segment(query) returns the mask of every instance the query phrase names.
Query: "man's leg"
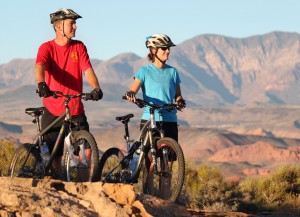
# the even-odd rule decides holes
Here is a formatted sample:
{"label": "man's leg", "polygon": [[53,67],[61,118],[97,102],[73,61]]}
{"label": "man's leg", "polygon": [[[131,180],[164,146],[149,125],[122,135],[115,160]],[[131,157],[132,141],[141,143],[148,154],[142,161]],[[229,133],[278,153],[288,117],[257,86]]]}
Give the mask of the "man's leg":
{"label": "man's leg", "polygon": [[[52,153],[55,143],[59,133],[61,127],[63,123],[63,120],[59,122],[48,131],[43,137],[43,139],[46,143],[49,149],[50,153]],[[63,153],[63,144],[60,144],[57,152],[56,157],[54,157],[51,167],[51,176],[54,178],[59,178],[59,180],[62,176],[62,168],[61,161]],[[56,120],[57,116],[52,115],[45,107],[41,120],[41,124],[42,130],[49,126],[52,122]],[[46,173],[48,172],[47,170]]]}

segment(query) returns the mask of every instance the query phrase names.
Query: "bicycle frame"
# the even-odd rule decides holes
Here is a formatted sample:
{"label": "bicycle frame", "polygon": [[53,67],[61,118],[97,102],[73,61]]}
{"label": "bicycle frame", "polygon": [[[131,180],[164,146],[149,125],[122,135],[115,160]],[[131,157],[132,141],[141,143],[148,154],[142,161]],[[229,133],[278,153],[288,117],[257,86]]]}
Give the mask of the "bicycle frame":
{"label": "bicycle frame", "polygon": [[[147,149],[150,145],[150,149],[152,161],[154,165],[154,169],[155,173],[157,170],[157,166],[155,153],[156,151],[153,140],[153,135],[154,131],[159,132],[161,138],[165,137],[163,132],[157,128],[154,114],[155,108],[150,107],[150,118],[145,124],[141,130],[139,135],[136,140],[132,141],[130,140],[130,136],[128,128],[128,122],[124,122],[125,128],[125,135],[124,137],[126,141],[127,151],[128,154],[105,176],[104,180],[106,180],[113,171],[120,165],[127,161],[127,164],[132,159],[134,154],[136,150],[140,148],[141,152],[136,166],[132,173],[131,173],[129,182],[133,182],[138,179],[141,170],[142,164],[143,161],[146,154],[148,153]],[[137,146],[133,145],[135,144],[139,144]]]}
{"label": "bicycle frame", "polygon": [[[63,123],[61,127],[53,149],[51,153],[50,158],[46,165],[44,165],[45,167],[45,171],[48,171],[50,168],[55,155],[56,155],[59,145],[64,137],[68,126],[69,126],[69,131],[72,132],[71,129],[71,120],[70,109],[68,105],[69,101],[73,98],[68,97],[65,101],[64,103],[65,107],[65,112],[54,120],[54,121],[43,130],[41,131],[40,123],[38,117],[36,117],[36,118],[38,133],[35,138],[33,142],[34,146],[38,145],[40,146],[42,145],[43,137],[50,129],[63,119],[64,119]],[[84,162],[85,160],[86,162],[86,157],[84,154],[82,157]],[[28,152],[28,156],[26,157],[26,161],[27,159],[30,153],[31,152]],[[32,148],[31,146],[30,149]]]}
{"label": "bicycle frame", "polygon": [[136,168],[132,172],[131,178],[132,180],[136,180],[139,176],[139,174],[141,170],[142,163],[144,158],[147,153],[146,152],[147,147],[150,146],[150,150],[151,154],[152,162],[154,165],[154,169],[156,173],[157,169],[157,164],[156,160],[154,143],[153,138],[154,131],[159,132],[160,136],[160,138],[164,138],[164,133],[160,130],[157,128],[154,115],[154,109],[150,107],[150,118],[145,124],[141,130],[141,131],[138,137],[138,141],[142,142],[138,148],[140,148],[141,152],[138,160]]}
{"label": "bicycle frame", "polygon": [[[65,97],[63,101],[65,110],[59,117],[54,117],[42,130],[42,124],[44,125],[42,116],[45,111],[45,107],[26,108],[25,113],[33,117],[33,122],[36,126],[37,132],[31,143],[24,143],[19,146],[12,157],[8,171],[9,175],[13,177],[43,178],[49,175],[53,177],[61,178],[67,181],[97,181],[99,178],[99,150],[94,136],[83,126],[77,124],[77,118],[71,116],[71,110],[68,105],[71,100],[79,97],[84,100],[93,100],[92,94],[88,93],[79,93],[75,95],[63,93],[55,90],[52,95],[54,97]],[[46,151],[46,155],[44,157],[43,146],[47,140],[46,135],[51,132],[53,128],[57,129],[54,135],[48,145],[52,148],[50,156]],[[52,165],[55,161],[55,169],[61,167],[62,171],[52,171]],[[55,157],[62,148],[63,150],[62,156]]]}
{"label": "bicycle frame", "polygon": [[[162,110],[170,111],[173,109],[179,109],[177,103],[175,103],[160,105],[152,104],[146,101],[136,98],[134,102],[137,105],[142,109],[145,105],[149,106],[150,117],[141,129],[139,134],[136,140],[130,140],[128,125],[130,118],[134,117],[133,114],[129,114],[115,118],[120,121],[125,125],[125,137],[127,148],[127,153],[125,156],[121,149],[114,147],[110,148],[104,152],[100,160],[100,173],[102,178],[101,181],[108,183],[139,183],[140,173],[142,172],[142,179],[141,183],[137,185],[138,192],[142,186],[143,193],[153,195],[174,202],[179,195],[184,182],[184,177],[185,167],[184,156],[181,148],[177,141],[169,137],[165,137],[163,130],[156,123],[154,113],[157,109]],[[126,97],[122,97],[123,99],[127,99]],[[140,155],[138,157],[134,155]]]}
{"label": "bicycle frame", "polygon": [[[60,116],[53,122],[47,127],[37,135],[39,141],[43,141],[41,139],[43,135],[44,135],[56,124],[64,118],[65,118],[65,120],[60,129],[59,134],[57,138],[52,152],[49,160],[45,166],[47,172],[50,168],[50,167],[55,155],[56,155],[58,148],[64,134],[66,127],[66,113],[65,113]],[[34,143],[35,145],[37,141],[35,141]]]}

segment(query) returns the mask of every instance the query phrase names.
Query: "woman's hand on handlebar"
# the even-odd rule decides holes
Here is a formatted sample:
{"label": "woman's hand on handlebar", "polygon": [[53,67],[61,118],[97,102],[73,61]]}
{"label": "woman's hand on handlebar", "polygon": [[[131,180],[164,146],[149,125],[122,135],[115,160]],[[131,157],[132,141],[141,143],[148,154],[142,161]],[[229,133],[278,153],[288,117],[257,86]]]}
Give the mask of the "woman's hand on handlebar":
{"label": "woman's hand on handlebar", "polygon": [[186,103],[184,99],[180,98],[182,99],[177,100],[176,103],[176,109],[180,111],[186,107]]}
{"label": "woman's hand on handlebar", "polygon": [[135,92],[131,91],[126,91],[124,97],[125,95],[124,99],[125,98],[129,101],[133,102],[134,104],[136,101]]}

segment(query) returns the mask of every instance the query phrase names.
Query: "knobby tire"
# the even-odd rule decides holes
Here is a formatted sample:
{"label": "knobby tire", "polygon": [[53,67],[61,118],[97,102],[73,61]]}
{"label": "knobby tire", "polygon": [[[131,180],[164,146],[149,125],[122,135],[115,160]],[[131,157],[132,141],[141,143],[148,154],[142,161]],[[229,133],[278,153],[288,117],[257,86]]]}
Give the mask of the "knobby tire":
{"label": "knobby tire", "polygon": [[[69,154],[66,147],[64,152],[63,159],[63,178],[65,181],[78,182],[92,182],[99,181],[99,153],[97,144],[93,136],[90,132],[83,130],[73,132],[72,146],[74,154],[75,159],[79,162],[77,166],[71,167],[70,163]],[[90,162],[88,162],[88,165],[84,165],[81,157],[82,155],[79,144],[84,144],[85,149],[85,153],[91,151],[91,155]]]}
{"label": "knobby tire", "polygon": [[[101,181],[103,181],[104,177],[124,158],[124,155],[120,149],[116,148],[109,148],[109,149],[105,151],[101,157],[99,164],[100,180]],[[120,164],[113,172],[110,177],[112,177],[108,180],[105,181],[108,182],[117,182],[118,178],[118,173],[119,175],[123,168],[124,169]]]}
{"label": "knobby tire", "polygon": [[[176,201],[176,200],[180,194],[182,187],[184,183],[185,169],[185,161],[183,152],[181,147],[174,139],[170,138],[162,138],[157,141],[157,150],[156,154],[158,167],[158,172],[159,173],[155,174],[149,169],[151,164],[152,159],[150,154],[147,155],[145,159],[145,165],[143,173],[143,192],[163,199],[172,202]],[[172,161],[172,168],[170,169],[168,165],[169,159],[174,159],[174,152],[176,155],[175,159],[177,160]],[[162,154],[164,149],[168,154],[168,156]],[[170,191],[164,192],[169,188],[165,186],[170,186]],[[171,185],[167,184],[171,182]]]}
{"label": "knobby tire", "polygon": [[[21,144],[17,149],[12,158],[9,169],[8,174],[11,177],[34,178],[43,178],[45,175],[45,169],[42,163],[42,160],[40,156],[39,151],[33,144],[25,143],[26,144]],[[29,152],[30,149],[30,154]]]}

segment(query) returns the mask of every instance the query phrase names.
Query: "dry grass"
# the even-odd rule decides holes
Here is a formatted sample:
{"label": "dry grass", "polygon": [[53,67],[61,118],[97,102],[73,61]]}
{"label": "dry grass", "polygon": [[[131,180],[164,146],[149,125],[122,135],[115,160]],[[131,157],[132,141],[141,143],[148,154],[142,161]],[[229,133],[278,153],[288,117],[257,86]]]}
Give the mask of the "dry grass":
{"label": "dry grass", "polygon": [[252,213],[264,211],[270,211],[283,212],[288,210],[291,213],[300,213],[300,165],[290,165],[284,166],[278,169],[268,177],[247,178],[238,183],[225,183],[221,172],[218,168],[205,165],[196,168],[193,165],[187,164],[185,185],[182,193],[179,199],[179,203],[183,203],[187,207],[192,209],[218,211],[238,211]]}

